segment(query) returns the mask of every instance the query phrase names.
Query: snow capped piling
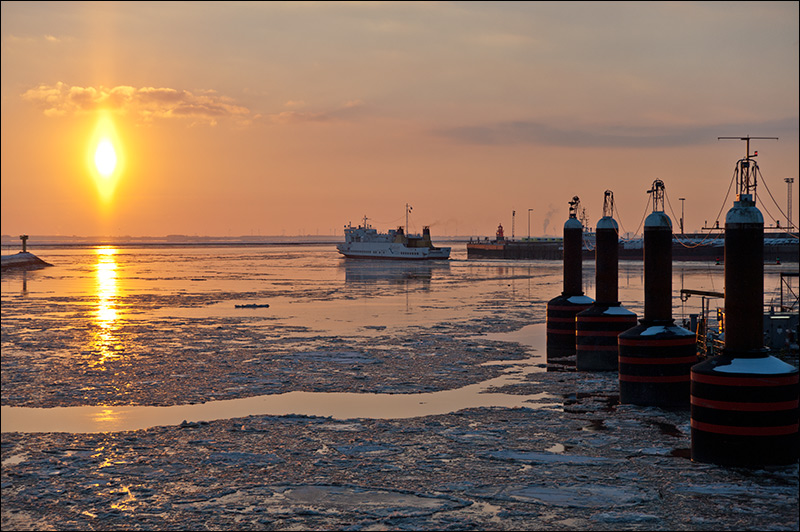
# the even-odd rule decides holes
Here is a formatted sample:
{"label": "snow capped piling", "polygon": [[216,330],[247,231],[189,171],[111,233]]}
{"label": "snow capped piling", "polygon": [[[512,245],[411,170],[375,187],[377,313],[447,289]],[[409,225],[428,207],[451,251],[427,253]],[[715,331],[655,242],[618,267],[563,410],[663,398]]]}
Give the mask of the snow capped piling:
{"label": "snow capped piling", "polygon": [[596,302],[576,315],[576,369],[580,371],[617,371],[619,354],[617,336],[622,332],[636,325],[636,314],[624,308],[618,300],[618,226],[613,217],[613,193],[609,190],[605,191],[604,216],[598,222],[596,228]]}
{"label": "snow capped piling", "polygon": [[582,288],[582,262],[583,228],[582,224],[577,218],[577,210],[580,203],[578,196],[574,196],[570,202],[569,219],[564,223],[563,234],[563,291],[561,295],[550,300],[547,305],[547,359],[554,359],[563,358],[576,354],[576,331],[575,318],[576,314],[588,308],[595,301],[584,295]]}
{"label": "snow capped piling", "polygon": [[764,248],[763,244],[764,220],[755,203],[756,178],[759,172],[755,158],[758,153],[750,154],[749,143],[752,138],[771,138],[746,136],[738,139],[747,141],[746,157],[738,161],[736,169],[737,199],[726,215],[724,252],[725,258],[725,342],[722,354],[695,365],[691,370],[691,460],[731,466],[758,467],[772,465],[789,465],[797,462],[800,445],[798,434],[800,388],[799,369],[770,355],[764,345],[763,324]]}
{"label": "snow capped piling", "polygon": [[763,345],[763,218],[751,194],[740,194],[726,217],[725,234],[725,345],[722,353],[691,368],[691,460],[731,466],[759,467],[766,465],[785,465],[796,463],[798,458],[798,399],[800,392],[798,369],[772,356]]}
{"label": "snow capped piling", "polygon": [[644,226],[644,319],[640,320],[640,324],[620,334],[618,338],[619,350],[619,383],[621,403],[648,406],[675,407],[689,407],[690,369],[697,361],[697,354],[695,333],[675,325],[672,316],[672,227],[671,220],[663,211],[663,182],[656,180],[649,192],[653,194],[654,211],[646,218]]}

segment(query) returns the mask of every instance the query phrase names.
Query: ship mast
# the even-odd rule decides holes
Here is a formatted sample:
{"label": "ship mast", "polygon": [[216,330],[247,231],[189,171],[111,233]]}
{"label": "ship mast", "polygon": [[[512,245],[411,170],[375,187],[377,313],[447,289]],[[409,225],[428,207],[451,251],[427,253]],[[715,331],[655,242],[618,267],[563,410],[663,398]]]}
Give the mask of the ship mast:
{"label": "ship mast", "polygon": [[412,208],[407,202],[405,206],[406,210],[406,217],[405,232],[407,236],[410,235],[408,217],[410,211],[413,210],[413,206]]}

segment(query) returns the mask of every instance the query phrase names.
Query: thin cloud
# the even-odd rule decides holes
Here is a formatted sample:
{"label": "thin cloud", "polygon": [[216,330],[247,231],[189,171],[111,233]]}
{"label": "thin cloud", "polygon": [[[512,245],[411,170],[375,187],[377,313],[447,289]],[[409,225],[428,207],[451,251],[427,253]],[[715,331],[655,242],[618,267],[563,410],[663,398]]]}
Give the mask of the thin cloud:
{"label": "thin cloud", "polygon": [[267,115],[268,120],[272,122],[282,124],[308,122],[325,122],[331,119],[329,113],[315,112],[289,111],[284,111],[278,113]]}
{"label": "thin cloud", "polygon": [[539,122],[529,121],[517,121],[475,126],[467,126],[436,130],[435,134],[461,143],[483,145],[507,145],[532,144],[569,147],[592,148],[651,148],[684,146],[715,141],[718,136],[735,135],[760,135],[798,137],[798,117],[788,117],[771,121],[735,124],[720,124],[693,126],[673,126],[669,125],[645,127],[637,126],[602,126],[590,129],[576,129],[562,128]]}
{"label": "thin cloud", "polygon": [[72,41],[73,39],[69,37],[60,37],[50,34],[46,34],[38,36],[23,36],[10,34],[3,37],[3,44],[10,45],[26,45],[37,44],[43,42],[54,44],[58,44]]}
{"label": "thin cloud", "polygon": [[94,112],[101,109],[135,115],[146,122],[155,119],[187,118],[216,125],[218,119],[227,117],[240,119],[245,117],[251,112],[247,108],[237,104],[230,98],[218,94],[214,91],[193,92],[168,88],[119,86],[110,88],[104,87],[88,87],[70,86],[59,81],[54,85],[43,84],[24,93],[22,98],[40,107],[46,116],[63,116]]}
{"label": "thin cloud", "polygon": [[[352,100],[345,103],[334,109],[326,111],[314,111],[288,110],[272,114],[265,115],[266,120],[274,123],[285,124],[311,122],[327,122],[345,120],[355,117],[365,106],[361,100]],[[296,107],[301,106],[305,103],[297,101],[290,101],[285,104],[288,107]]]}

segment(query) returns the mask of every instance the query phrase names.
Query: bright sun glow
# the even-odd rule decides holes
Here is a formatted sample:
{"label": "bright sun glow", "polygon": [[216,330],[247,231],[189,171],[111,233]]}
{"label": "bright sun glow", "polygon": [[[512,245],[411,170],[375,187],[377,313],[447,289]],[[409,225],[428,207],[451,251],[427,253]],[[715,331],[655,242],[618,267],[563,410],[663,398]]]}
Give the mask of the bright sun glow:
{"label": "bright sun glow", "polygon": [[96,273],[97,307],[95,317],[95,324],[91,346],[92,351],[97,354],[97,358],[90,363],[91,366],[101,366],[115,359],[119,358],[124,351],[121,339],[119,335],[118,312],[119,301],[117,281],[118,277],[116,257],[117,249],[108,247],[94,250],[97,256]]}
{"label": "bright sun glow", "polygon": [[92,177],[97,187],[102,208],[111,208],[114,193],[125,171],[126,165],[126,152],[123,140],[118,133],[117,128],[110,113],[104,111],[98,115],[93,134],[88,140],[85,153],[88,175]]}
{"label": "bright sun glow", "polygon": [[108,139],[103,139],[98,146],[94,158],[95,164],[99,173],[106,178],[112,175],[117,163],[117,158],[116,153],[112,144]]}

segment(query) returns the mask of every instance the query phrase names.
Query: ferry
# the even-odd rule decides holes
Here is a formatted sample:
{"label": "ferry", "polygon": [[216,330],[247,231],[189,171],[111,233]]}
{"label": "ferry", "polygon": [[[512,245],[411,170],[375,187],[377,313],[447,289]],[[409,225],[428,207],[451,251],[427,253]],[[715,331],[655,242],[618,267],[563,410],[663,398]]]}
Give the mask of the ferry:
{"label": "ferry", "polygon": [[374,228],[369,225],[365,215],[363,224],[354,227],[350,224],[344,226],[345,242],[337,244],[338,252],[348,258],[391,259],[410,260],[449,259],[451,247],[437,247],[432,244],[430,234],[430,227],[424,226],[422,235],[407,235],[402,226],[394,230],[390,230],[386,233],[380,233]]}

